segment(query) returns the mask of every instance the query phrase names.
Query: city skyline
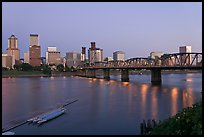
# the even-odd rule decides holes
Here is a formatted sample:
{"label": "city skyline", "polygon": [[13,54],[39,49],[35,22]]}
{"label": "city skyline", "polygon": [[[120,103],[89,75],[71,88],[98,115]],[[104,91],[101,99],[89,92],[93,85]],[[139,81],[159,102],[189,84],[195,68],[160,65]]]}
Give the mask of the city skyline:
{"label": "city skyline", "polygon": [[[13,33],[18,39],[18,46],[20,50],[20,55],[23,59],[23,54],[29,50],[29,35],[33,33],[38,34],[40,38],[41,56],[45,56],[45,53],[48,47],[54,46],[61,52],[61,56],[64,57],[66,52],[81,52],[81,47],[89,48],[92,41],[96,42],[96,46],[104,50],[104,58],[113,55],[113,52],[120,50],[126,52],[126,59],[139,56],[146,57],[152,52],[174,53],[179,51],[178,47],[185,45],[192,45],[192,52],[202,52],[202,3],[183,3],[140,3],[136,2],[132,3],[128,2],[129,3],[112,2],[108,3],[83,2],[51,3],[28,3],[2,2],[2,27],[3,31],[2,40],[2,51],[4,54],[8,46],[8,39]],[[36,6],[39,8],[31,8]]]}

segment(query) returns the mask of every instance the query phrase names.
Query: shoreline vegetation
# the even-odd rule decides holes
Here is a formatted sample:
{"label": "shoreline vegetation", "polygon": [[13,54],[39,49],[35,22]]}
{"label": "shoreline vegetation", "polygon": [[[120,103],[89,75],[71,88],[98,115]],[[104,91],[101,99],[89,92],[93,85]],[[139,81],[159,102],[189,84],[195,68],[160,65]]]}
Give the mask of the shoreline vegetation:
{"label": "shoreline vegetation", "polygon": [[[62,72],[54,71],[50,74],[45,74],[41,71],[26,71],[10,70],[2,70],[2,78],[17,77],[50,77],[55,76],[53,77],[64,76],[76,76],[78,75],[77,72],[73,72],[69,71],[70,72]],[[202,73],[202,70],[170,70],[162,70],[161,74],[178,74],[195,73]],[[128,74],[133,75],[140,75],[151,74],[151,71],[149,70],[132,70],[128,72],[130,73]],[[119,75],[122,73],[118,70],[111,70],[110,73],[110,75]],[[98,70],[96,74],[96,76],[98,76],[103,75],[103,71],[99,70]]]}
{"label": "shoreline vegetation", "polygon": [[[202,135],[202,101],[199,102],[194,104],[190,107],[184,108],[175,115],[169,118],[159,122],[157,125],[157,123],[153,124],[155,126],[147,126],[149,127],[144,129],[146,130],[141,130],[141,134],[148,135]],[[147,130],[145,129],[149,129]]]}

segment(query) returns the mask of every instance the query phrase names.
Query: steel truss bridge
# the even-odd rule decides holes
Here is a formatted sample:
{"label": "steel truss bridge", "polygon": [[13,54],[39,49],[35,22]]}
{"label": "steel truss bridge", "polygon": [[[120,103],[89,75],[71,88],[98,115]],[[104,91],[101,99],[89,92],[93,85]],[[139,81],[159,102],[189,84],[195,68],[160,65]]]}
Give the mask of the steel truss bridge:
{"label": "steel truss bridge", "polygon": [[117,69],[123,68],[130,69],[151,69],[155,68],[172,69],[201,69],[202,67],[202,53],[175,53],[171,54],[165,54],[160,57],[155,57],[154,59],[148,58],[139,57],[133,58],[128,59],[124,61],[115,61],[101,62],[97,62],[93,64],[89,65],[85,65],[79,66],[79,68],[86,69],[104,69],[102,68]]}
{"label": "steel truss bridge", "polygon": [[155,57],[154,59],[148,58],[136,57],[138,58],[133,58],[123,61],[114,61],[100,62],[96,62],[90,65],[83,65],[78,67],[78,71],[80,76],[91,77],[96,77],[96,70],[102,69],[103,70],[103,74],[105,79],[110,79],[110,69],[117,69],[121,70],[121,80],[124,81],[129,81],[129,70],[133,70],[137,69],[138,70],[144,69],[151,70],[151,80],[152,84],[161,84],[161,70],[181,70],[185,69],[190,70],[188,69],[195,70],[202,70],[202,53],[174,53],[172,54],[165,54],[160,57]]}

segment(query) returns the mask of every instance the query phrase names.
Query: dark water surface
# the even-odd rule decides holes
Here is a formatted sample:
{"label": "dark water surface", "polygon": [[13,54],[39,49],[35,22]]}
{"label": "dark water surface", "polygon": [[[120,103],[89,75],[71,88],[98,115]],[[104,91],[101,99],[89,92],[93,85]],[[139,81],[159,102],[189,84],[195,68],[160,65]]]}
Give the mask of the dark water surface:
{"label": "dark water surface", "polygon": [[110,76],[113,80],[107,81],[102,79],[98,79],[74,77],[48,77],[26,78],[2,78],[2,127],[5,128],[12,126],[28,119],[38,114],[49,111],[62,105],[67,101],[78,99],[78,101],[66,107],[66,111],[65,114],[57,118],[38,127],[37,125],[29,124],[31,125],[25,124],[10,131],[15,131],[15,134],[33,134],[37,135],[50,134],[110,134],[140,134],[140,123],[144,119],[151,119],[162,120],[174,115],[183,108],[190,106],[202,99],[201,91],[202,89],[202,73],[194,73],[190,74],[162,74],[162,86],[151,86],[150,81],[150,75],[130,75],[130,82],[120,82],[120,76]]}

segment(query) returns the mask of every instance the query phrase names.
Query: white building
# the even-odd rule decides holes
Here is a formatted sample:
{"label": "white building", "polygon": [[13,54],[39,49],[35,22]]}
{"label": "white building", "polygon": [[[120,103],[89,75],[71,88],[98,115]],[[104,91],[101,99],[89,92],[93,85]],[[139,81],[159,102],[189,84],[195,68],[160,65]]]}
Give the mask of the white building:
{"label": "white building", "polygon": [[159,57],[159,58],[165,53],[161,52],[151,52],[150,54],[150,58],[153,59],[155,59],[155,57]]}
{"label": "white building", "polygon": [[113,58],[111,57],[107,57],[103,60],[106,61],[113,61]]}
{"label": "white building", "polygon": [[29,65],[29,52],[25,53],[24,54],[24,63],[28,63]]}
{"label": "white building", "polygon": [[[180,55],[180,59],[182,64],[186,65],[190,65],[192,60],[192,55],[191,54],[187,55],[189,54],[182,54],[184,55]],[[191,53],[191,46],[187,45],[182,45],[184,46],[180,46],[179,49],[179,53]]]}
{"label": "white building", "polygon": [[179,53],[191,53],[191,46],[183,45],[184,46],[180,46],[179,49]]}
{"label": "white building", "polygon": [[117,51],[113,53],[113,60],[116,61],[125,61],[125,52],[121,51]]}
{"label": "white building", "polygon": [[49,47],[48,46],[47,51],[57,51],[57,48],[55,47]]}

